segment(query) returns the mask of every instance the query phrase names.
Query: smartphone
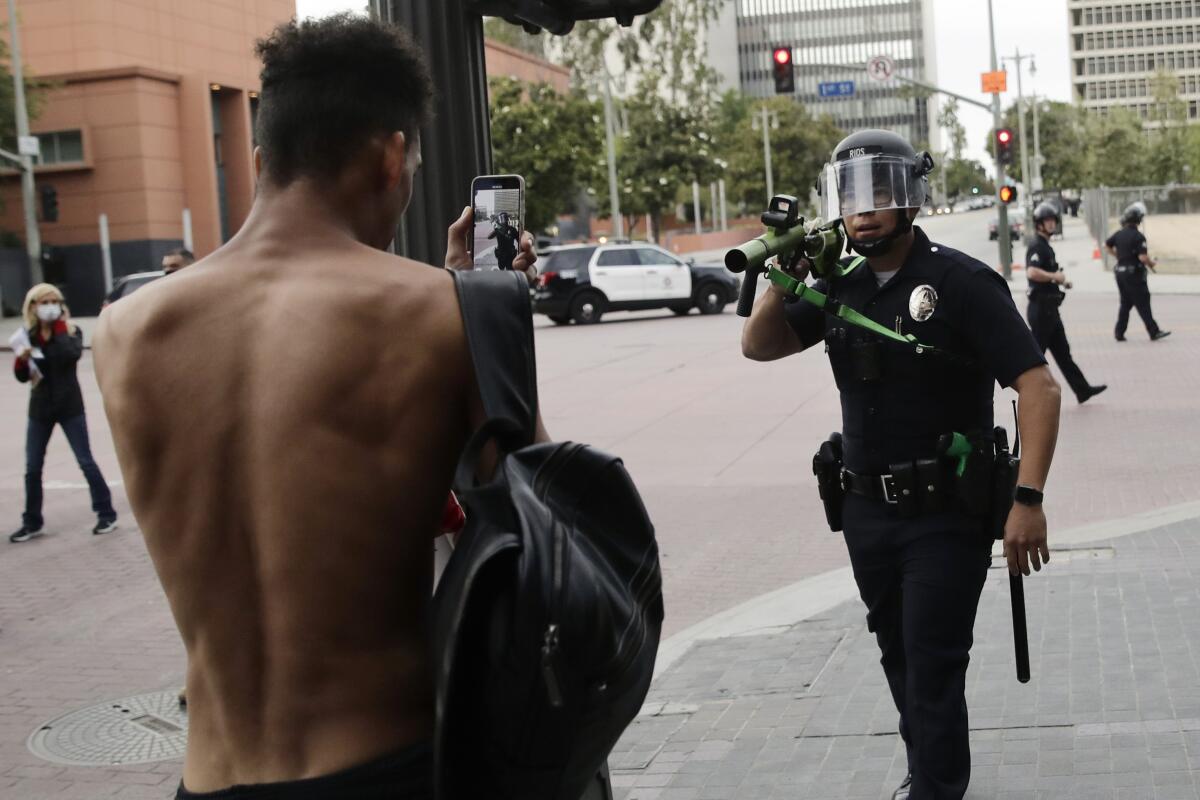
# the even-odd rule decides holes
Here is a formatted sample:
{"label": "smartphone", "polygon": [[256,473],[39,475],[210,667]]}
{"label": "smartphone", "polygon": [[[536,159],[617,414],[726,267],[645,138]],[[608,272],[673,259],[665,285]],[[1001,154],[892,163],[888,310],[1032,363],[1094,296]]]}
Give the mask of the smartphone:
{"label": "smartphone", "polygon": [[473,262],[476,269],[512,269],[513,261],[519,250],[520,238],[524,229],[525,183],[521,175],[477,176],[473,181],[471,190],[474,221],[471,248]]}

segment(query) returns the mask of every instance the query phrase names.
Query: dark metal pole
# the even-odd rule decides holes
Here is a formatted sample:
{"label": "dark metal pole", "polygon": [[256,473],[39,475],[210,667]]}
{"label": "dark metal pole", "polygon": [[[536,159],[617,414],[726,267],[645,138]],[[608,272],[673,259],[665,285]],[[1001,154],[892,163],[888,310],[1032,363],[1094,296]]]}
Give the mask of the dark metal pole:
{"label": "dark metal pole", "polygon": [[396,250],[401,255],[441,267],[446,245],[446,230],[468,204],[472,178],[493,172],[482,18],[469,9],[469,0],[380,0],[388,14],[381,16],[408,29],[424,48],[436,88],[435,119],[422,132],[423,167],[415,182],[413,199],[397,237]]}

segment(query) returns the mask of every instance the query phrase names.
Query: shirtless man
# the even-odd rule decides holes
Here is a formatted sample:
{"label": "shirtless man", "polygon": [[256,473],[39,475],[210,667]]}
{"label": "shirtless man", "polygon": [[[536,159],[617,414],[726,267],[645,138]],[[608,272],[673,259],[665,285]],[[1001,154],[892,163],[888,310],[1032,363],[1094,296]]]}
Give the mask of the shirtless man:
{"label": "shirtless man", "polygon": [[[432,540],[439,528],[456,460],[481,411],[453,283],[448,272],[384,253],[409,202],[420,157],[418,130],[427,117],[433,91],[421,53],[403,32],[354,16],[285,24],[258,47],[265,66],[258,122],[258,195],[246,224],[228,244],[201,262],[106,309],[94,340],[96,369],[129,497],[188,653],[189,742],[178,797],[258,798],[430,798],[433,677],[425,621],[430,599]],[[447,265],[469,268],[466,244],[472,221],[469,208],[450,230]],[[516,266],[527,270],[536,258],[526,237]]]}

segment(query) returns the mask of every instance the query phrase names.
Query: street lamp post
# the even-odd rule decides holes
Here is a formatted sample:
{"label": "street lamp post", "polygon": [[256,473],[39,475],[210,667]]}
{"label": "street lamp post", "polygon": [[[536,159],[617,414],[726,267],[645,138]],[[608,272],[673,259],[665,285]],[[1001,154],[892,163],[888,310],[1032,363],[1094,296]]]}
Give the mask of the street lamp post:
{"label": "street lamp post", "polygon": [[[23,207],[26,233],[26,243],[31,279],[34,284],[43,282],[41,263],[41,244],[36,215],[34,178],[32,158],[19,147]],[[8,0],[9,23],[11,47],[11,66],[14,84],[14,101],[18,143],[30,136],[25,94],[19,27],[16,12],[15,0]]]}
{"label": "street lamp post", "polygon": [[768,204],[774,196],[773,173],[769,127],[778,128],[778,116],[770,111],[764,103],[759,115],[752,118],[752,127],[757,130],[761,126],[763,136],[764,158]]}
{"label": "street lamp post", "polygon": [[1028,195],[1025,205],[1025,234],[1027,238],[1034,236],[1032,214],[1033,210],[1032,195],[1034,189],[1033,174],[1030,168],[1029,154],[1026,141],[1024,100],[1022,86],[1022,66],[1024,61],[1033,59],[1032,55],[1022,55],[1017,48],[1014,56],[1003,59],[1014,62],[1017,75],[1018,96],[1017,100],[1018,120],[1018,130],[1023,181]]}
{"label": "street lamp post", "polygon": [[[1012,258],[1007,209],[1005,203],[998,203],[998,239],[1003,277],[1009,281],[1012,277]],[[993,8],[992,0],[988,0],[991,68],[993,72],[998,71],[998,62],[996,50]],[[997,192],[1005,181],[1004,165],[999,162],[996,140],[993,135],[992,142],[995,164]],[[993,130],[1001,129],[1000,93],[992,93]]]}
{"label": "street lamp post", "polygon": [[604,79],[604,104],[608,175],[610,199],[610,211],[612,223],[612,235],[614,239],[620,239],[624,237],[624,228],[620,208],[615,151],[615,144],[616,122],[614,113],[610,79],[606,72]]}

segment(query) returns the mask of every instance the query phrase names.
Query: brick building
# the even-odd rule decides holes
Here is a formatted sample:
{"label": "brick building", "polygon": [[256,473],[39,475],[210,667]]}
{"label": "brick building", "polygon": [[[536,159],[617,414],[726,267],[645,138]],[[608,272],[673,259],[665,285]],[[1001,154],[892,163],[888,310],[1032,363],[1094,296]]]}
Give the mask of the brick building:
{"label": "brick building", "polygon": [[[54,255],[54,263],[46,266],[47,278],[64,285],[76,314],[96,312],[104,291],[98,216],[108,216],[114,276],[157,268],[163,252],[186,241],[200,256],[212,251],[236,231],[248,213],[253,198],[252,129],[257,102],[259,65],[252,51],[253,41],[295,14],[295,0],[17,0],[24,61],[30,76],[50,81],[55,87],[30,129],[41,138],[42,156],[34,171],[37,184],[54,186],[59,198],[60,220],[41,223],[42,240]],[[11,170],[0,182],[4,205],[0,228],[24,235],[19,179]],[[185,210],[190,214],[190,235],[185,233]]]}
{"label": "brick building", "polygon": [[[253,42],[296,14],[295,0],[17,0],[17,10],[28,77],[49,81],[53,85],[44,108],[30,126],[41,141],[42,156],[35,169],[36,184],[56,189],[60,214],[57,222],[40,222],[43,243],[52,260],[44,265],[47,280],[62,285],[76,315],[96,313],[105,293],[99,216],[107,215],[114,277],[157,268],[165,251],[186,244],[202,258],[234,235],[248,214],[254,195],[253,128],[260,86]],[[503,44],[487,42],[489,73],[548,83],[566,91],[569,71]],[[0,168],[0,230],[24,235],[19,176],[15,170]],[[11,262],[3,271],[6,307],[15,308],[28,281]],[[7,13],[0,3],[0,22],[7,24]]]}

